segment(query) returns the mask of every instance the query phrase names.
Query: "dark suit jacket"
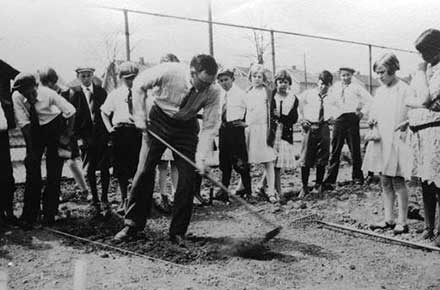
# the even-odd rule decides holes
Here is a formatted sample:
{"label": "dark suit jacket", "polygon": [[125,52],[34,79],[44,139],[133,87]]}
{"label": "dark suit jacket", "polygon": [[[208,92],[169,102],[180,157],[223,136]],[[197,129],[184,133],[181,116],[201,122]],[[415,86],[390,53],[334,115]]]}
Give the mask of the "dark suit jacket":
{"label": "dark suit jacket", "polygon": [[74,134],[77,138],[82,139],[90,145],[99,142],[108,142],[109,136],[108,132],[102,120],[100,108],[106,99],[107,95],[106,91],[101,87],[93,85],[93,93],[91,97],[94,100],[92,110],[94,114],[94,120],[92,120],[86,97],[83,92],[81,86],[74,87],[72,88],[73,92],[70,102],[76,107],[76,113],[74,129]]}
{"label": "dark suit jacket", "polygon": [[293,106],[287,115],[283,115],[277,119],[274,114],[274,111],[276,107],[276,104],[274,96],[276,95],[276,88],[272,93],[270,109],[271,124],[272,124],[269,136],[269,139],[268,143],[273,144],[275,139],[276,129],[277,131],[278,122],[283,124],[283,128],[281,138],[293,145],[293,124],[297,123],[298,117],[298,99],[296,98]]}

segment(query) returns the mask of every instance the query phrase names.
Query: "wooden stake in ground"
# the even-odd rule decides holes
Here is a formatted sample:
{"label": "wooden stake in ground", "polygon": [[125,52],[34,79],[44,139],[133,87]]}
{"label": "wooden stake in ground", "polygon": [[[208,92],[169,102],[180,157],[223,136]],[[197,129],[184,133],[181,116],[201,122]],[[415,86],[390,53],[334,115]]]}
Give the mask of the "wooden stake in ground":
{"label": "wooden stake in ground", "polygon": [[74,290],[86,290],[87,278],[87,262],[83,260],[77,260],[75,264],[74,277]]}
{"label": "wooden stake in ground", "polygon": [[0,290],[8,290],[8,275],[6,271],[0,271]]}

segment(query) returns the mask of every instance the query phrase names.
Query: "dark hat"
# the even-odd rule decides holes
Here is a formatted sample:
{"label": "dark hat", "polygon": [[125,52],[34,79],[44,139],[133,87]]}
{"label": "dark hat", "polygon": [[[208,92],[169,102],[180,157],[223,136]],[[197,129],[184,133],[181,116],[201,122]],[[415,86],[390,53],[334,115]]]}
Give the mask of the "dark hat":
{"label": "dark hat", "polygon": [[131,62],[123,62],[119,67],[119,77],[122,78],[129,78],[137,76],[139,70],[135,64]]}
{"label": "dark hat", "polygon": [[92,74],[95,70],[95,69],[89,66],[82,66],[78,67],[75,71],[78,73],[85,72],[92,72]]}
{"label": "dark hat", "polygon": [[436,29],[426,29],[416,40],[415,43],[415,47],[418,51],[423,52],[421,51],[427,49],[431,50],[433,49],[439,51],[440,51],[440,31]]}
{"label": "dark hat", "polygon": [[339,68],[339,72],[342,71],[347,71],[353,74],[355,71],[353,68],[345,66],[346,67],[341,67]]}
{"label": "dark hat", "polygon": [[234,70],[231,68],[230,68],[224,67],[226,68],[222,68],[219,72],[218,71],[217,78],[221,76],[221,75],[225,75],[230,77],[233,78],[234,78]]}
{"label": "dark hat", "polygon": [[35,86],[38,84],[34,75],[30,73],[20,73],[15,77],[14,82],[12,88],[14,90],[19,90],[19,89],[28,87]]}

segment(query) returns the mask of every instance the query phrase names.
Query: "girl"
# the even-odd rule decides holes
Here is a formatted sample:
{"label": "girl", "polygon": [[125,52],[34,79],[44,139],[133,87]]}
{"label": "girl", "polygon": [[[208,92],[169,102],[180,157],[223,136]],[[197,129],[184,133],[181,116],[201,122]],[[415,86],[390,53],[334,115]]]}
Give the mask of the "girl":
{"label": "girl", "polygon": [[292,84],[292,79],[286,70],[280,70],[275,77],[275,85],[276,87],[272,94],[273,97],[271,103],[271,114],[275,120],[275,124],[274,128],[271,128],[271,138],[274,138],[274,148],[276,153],[275,168],[275,188],[279,196],[282,194],[281,187],[281,169],[293,169],[295,166],[295,161],[293,143],[293,124],[295,124],[298,119],[298,98],[290,91],[290,87]]}
{"label": "girl", "polygon": [[[380,156],[381,166],[381,183],[382,187],[385,219],[377,224],[370,225],[370,229],[394,229],[394,234],[408,233],[409,229],[407,223],[408,201],[408,191],[404,180],[410,178],[408,156],[409,149],[404,139],[404,132],[395,130],[402,121],[407,120],[407,114],[408,110],[405,105],[405,101],[410,92],[409,86],[396,77],[396,72],[400,67],[397,57],[391,53],[387,53],[376,61],[373,68],[378,75],[382,84],[378,89],[371,108],[370,117],[370,124],[375,124],[377,121],[377,127],[380,137],[380,142],[382,149]],[[396,192],[398,196],[399,207],[398,224],[395,223],[393,215],[393,208]]]}
{"label": "girl", "polygon": [[270,105],[272,102],[272,95],[267,86],[267,77],[265,69],[262,65],[254,65],[250,67],[249,78],[252,86],[247,90],[246,103],[247,109],[248,137],[248,150],[249,162],[254,164],[263,163],[264,167],[264,173],[260,184],[262,189],[265,177],[267,180],[267,189],[266,193],[270,202],[277,202],[278,198],[275,192],[274,187],[275,183],[274,178],[274,162],[276,158],[275,151],[273,147],[273,137],[270,138],[271,129],[274,128],[275,119],[271,115]]}

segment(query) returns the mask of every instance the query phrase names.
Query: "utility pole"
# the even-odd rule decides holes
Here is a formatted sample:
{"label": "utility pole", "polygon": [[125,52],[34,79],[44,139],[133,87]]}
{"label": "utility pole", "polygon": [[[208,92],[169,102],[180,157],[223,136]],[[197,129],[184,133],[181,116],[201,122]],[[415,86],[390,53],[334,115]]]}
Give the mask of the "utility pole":
{"label": "utility pole", "polygon": [[272,59],[273,73],[274,77],[276,72],[276,67],[275,50],[275,41],[274,32],[272,29],[270,33],[271,37],[271,45]]}
{"label": "utility pole", "polygon": [[129,32],[128,15],[128,11],[124,9],[123,11],[124,15],[125,29],[126,47],[126,55],[127,61],[130,61],[130,36]]}
{"label": "utility pole", "polygon": [[306,58],[306,56],[305,52],[303,57],[304,63],[304,73],[305,85],[306,90],[308,86],[307,73]]}
{"label": "utility pole", "polygon": [[214,56],[214,51],[213,36],[213,32],[212,15],[212,0],[208,0],[208,18],[209,24],[208,22],[209,28],[209,47],[210,55],[213,56]]}

